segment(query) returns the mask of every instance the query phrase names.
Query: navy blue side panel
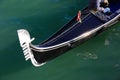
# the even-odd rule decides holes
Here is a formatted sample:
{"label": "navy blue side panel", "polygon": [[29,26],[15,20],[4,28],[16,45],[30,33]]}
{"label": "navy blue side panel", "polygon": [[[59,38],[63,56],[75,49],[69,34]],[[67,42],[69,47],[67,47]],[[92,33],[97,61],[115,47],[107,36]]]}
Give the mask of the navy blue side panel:
{"label": "navy blue side panel", "polygon": [[[51,36],[46,40],[39,44],[43,44],[49,41],[55,37],[59,35],[68,29],[72,27],[73,27],[73,25],[77,23],[76,18],[77,20],[77,15],[75,16],[66,24],[59,30]],[[89,14],[89,12],[88,7],[85,7],[87,8],[83,9],[81,15],[82,13],[81,18],[82,20],[85,19],[83,18]]]}
{"label": "navy blue side panel", "polygon": [[72,25],[76,23],[76,20],[77,16],[75,16],[72,20],[65,25],[57,32],[50,37],[50,38],[40,44],[43,44],[55,37],[59,35],[66,30],[71,27],[72,27]]}
{"label": "navy blue side panel", "polygon": [[86,32],[96,28],[99,26],[103,24],[103,22],[101,21],[92,14],[91,14],[81,23],[83,24],[80,23],[75,26],[68,31],[56,37],[42,45],[38,45],[41,47],[46,47],[56,45],[67,41],[79,36]]}
{"label": "navy blue side panel", "polygon": [[119,9],[120,9],[120,1],[117,2],[116,0],[116,3],[110,3],[110,8],[112,12],[114,12]]}

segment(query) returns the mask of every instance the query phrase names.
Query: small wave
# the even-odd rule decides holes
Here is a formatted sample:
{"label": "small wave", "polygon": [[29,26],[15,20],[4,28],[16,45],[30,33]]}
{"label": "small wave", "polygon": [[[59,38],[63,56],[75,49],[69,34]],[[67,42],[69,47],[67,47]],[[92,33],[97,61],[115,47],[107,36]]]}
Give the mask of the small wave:
{"label": "small wave", "polygon": [[104,43],[105,46],[107,46],[111,43],[110,42],[107,38]]}
{"label": "small wave", "polygon": [[87,53],[82,54],[84,53],[78,53],[77,56],[79,56],[83,59],[86,60],[90,59],[94,60],[98,59],[98,57],[95,53],[85,52]]}

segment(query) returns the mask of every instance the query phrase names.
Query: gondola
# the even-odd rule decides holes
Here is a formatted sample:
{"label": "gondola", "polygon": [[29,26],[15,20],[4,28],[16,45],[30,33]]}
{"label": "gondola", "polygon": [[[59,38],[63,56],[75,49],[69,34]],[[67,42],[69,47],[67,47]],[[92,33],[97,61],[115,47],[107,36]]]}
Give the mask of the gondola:
{"label": "gondola", "polygon": [[20,46],[21,46],[26,60],[31,60],[32,64],[37,67],[40,66],[44,65],[47,62],[59,56],[69,50],[79,45],[102,32],[112,25],[118,23],[120,19],[120,2],[115,4],[110,3],[110,6],[109,6],[112,12],[109,16],[102,13],[100,15],[104,15],[105,19],[108,19],[106,20],[102,19],[99,15],[89,10],[88,8],[83,9],[81,12],[81,20],[79,21],[76,20],[78,16],[79,15],[77,15],[70,20],[70,21],[54,34],[46,40],[41,43],[37,45],[33,45],[31,42],[35,39],[33,38],[31,39],[28,31],[24,29],[20,29],[16,32],[18,32],[19,42],[20,40]]}

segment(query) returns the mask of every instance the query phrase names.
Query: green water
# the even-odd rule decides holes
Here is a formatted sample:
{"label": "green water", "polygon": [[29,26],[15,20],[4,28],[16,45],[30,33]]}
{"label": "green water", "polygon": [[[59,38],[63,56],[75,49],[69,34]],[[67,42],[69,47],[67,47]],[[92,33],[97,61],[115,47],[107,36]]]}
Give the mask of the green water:
{"label": "green water", "polygon": [[23,55],[21,48],[19,45],[19,43],[16,30],[19,29],[23,28],[28,30],[31,34],[31,36],[36,38],[34,42],[32,43],[36,44],[42,41],[47,38],[56,31],[76,14],[79,9],[82,9],[87,5],[88,1],[86,0],[73,0],[69,1],[63,0],[0,0],[0,45],[0,80],[120,80],[120,22],[96,37],[91,39],[85,43],[67,52],[61,56],[49,62],[45,65],[37,68],[33,66],[32,65],[30,61],[26,62]]}

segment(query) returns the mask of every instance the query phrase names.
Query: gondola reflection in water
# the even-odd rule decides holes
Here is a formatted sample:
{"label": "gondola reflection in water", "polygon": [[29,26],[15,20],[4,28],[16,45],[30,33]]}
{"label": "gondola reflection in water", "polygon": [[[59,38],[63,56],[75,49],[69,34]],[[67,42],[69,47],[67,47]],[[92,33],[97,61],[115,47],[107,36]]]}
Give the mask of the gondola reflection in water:
{"label": "gondola reflection in water", "polygon": [[[26,60],[28,60],[30,59],[33,65],[37,67],[40,66],[44,65],[47,62],[59,56],[69,50],[81,44],[87,40],[95,36],[103,31],[109,27],[116,23],[120,20],[120,6],[117,6],[111,3],[111,5],[110,7],[112,11],[112,14],[106,17],[106,15],[102,13],[99,15],[103,15],[105,19],[103,19],[97,14],[100,12],[94,13],[90,11],[86,8],[80,12],[79,16],[81,16],[81,20],[80,18],[78,22],[78,15],[77,15],[64,26],[57,32],[54,34],[49,38],[43,42],[37,45],[33,45],[31,42],[35,39],[33,37],[31,40],[29,32],[27,30],[23,29],[17,30],[20,43],[20,47],[21,46]],[[117,4],[120,5],[120,3]]]}

